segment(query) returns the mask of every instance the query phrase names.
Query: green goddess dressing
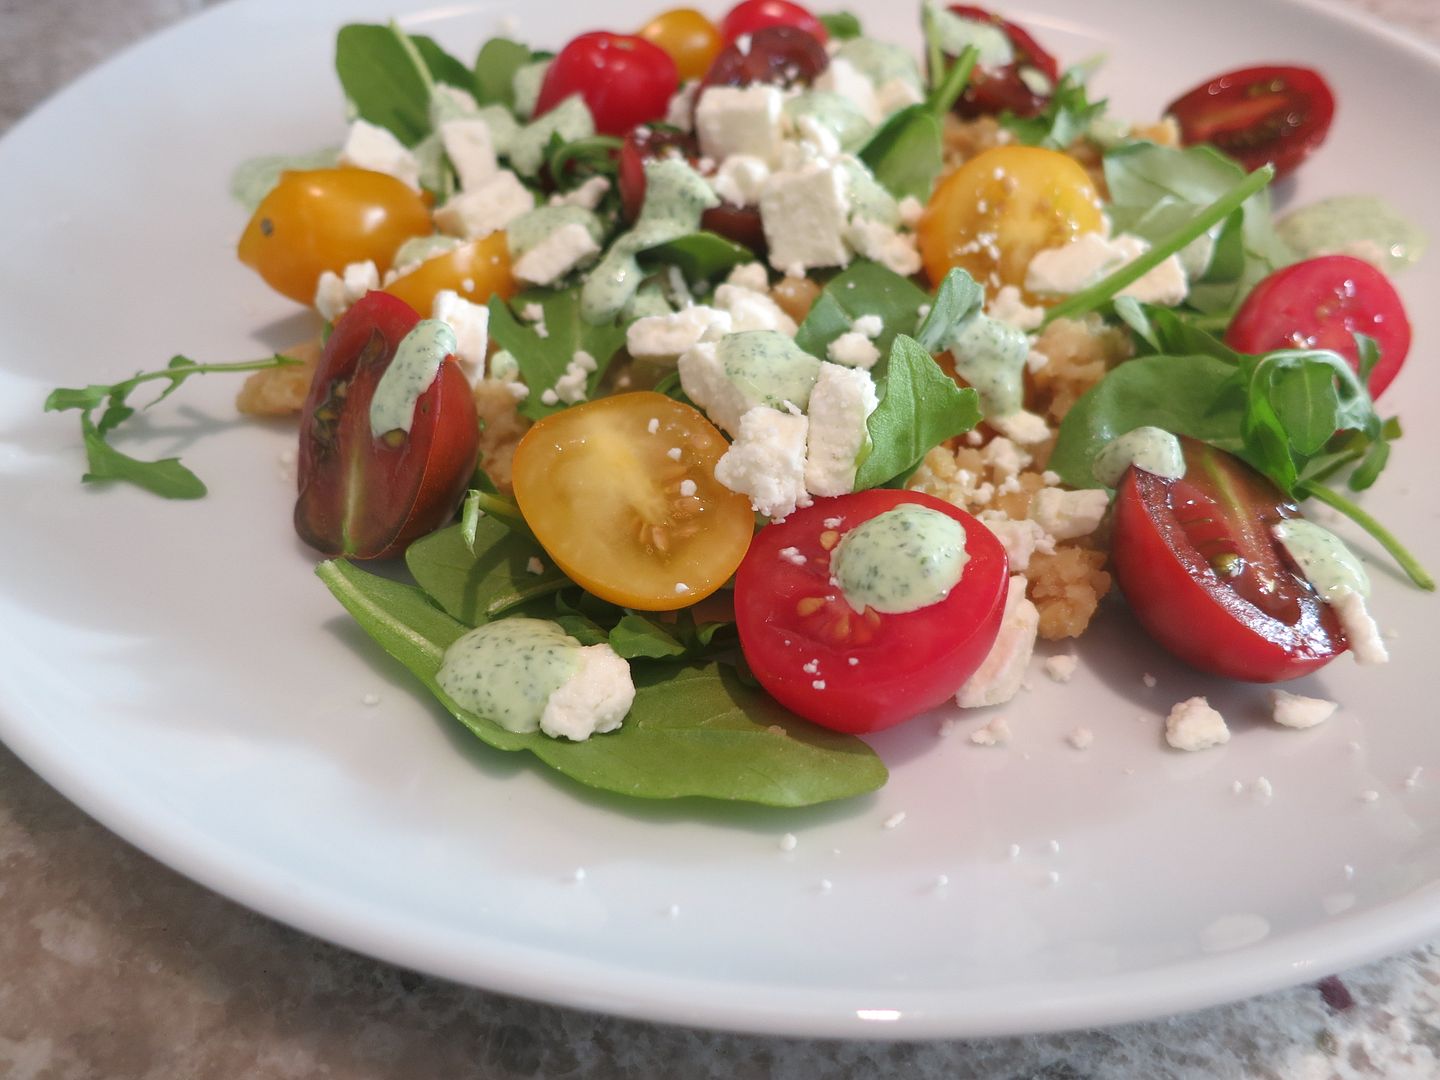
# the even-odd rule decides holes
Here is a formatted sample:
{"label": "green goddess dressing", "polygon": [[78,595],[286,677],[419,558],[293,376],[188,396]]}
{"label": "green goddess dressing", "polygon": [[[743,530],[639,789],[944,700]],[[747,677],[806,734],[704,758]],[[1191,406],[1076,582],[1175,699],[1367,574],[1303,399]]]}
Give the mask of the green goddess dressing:
{"label": "green goddess dressing", "polygon": [[839,542],[832,558],[832,575],[849,605],[858,612],[870,607],[880,612],[893,614],[914,611],[944,600],[961,579],[968,558],[964,528],[958,520],[931,508],[915,504],[904,504],[853,527]]}

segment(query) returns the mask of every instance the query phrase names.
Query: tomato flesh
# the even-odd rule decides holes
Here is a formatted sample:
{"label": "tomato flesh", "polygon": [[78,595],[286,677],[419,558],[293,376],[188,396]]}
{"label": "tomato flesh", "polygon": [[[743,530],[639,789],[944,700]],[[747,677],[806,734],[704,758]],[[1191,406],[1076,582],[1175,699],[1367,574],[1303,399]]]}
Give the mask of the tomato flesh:
{"label": "tomato flesh", "polygon": [[370,292],[335,323],[302,411],[299,456],[299,492],[293,521],[302,540],[326,554],[365,559],[398,555],[409,543],[443,525],[453,514],[471,478],[478,453],[478,421],[469,383],[452,357],[442,363],[437,378],[418,398],[410,433],[374,437],[370,425],[370,403],[380,379],[394,357],[399,344],[420,320],[414,309],[383,292]]}
{"label": "tomato flesh", "polygon": [[1214,77],[1177,98],[1165,109],[1179,123],[1183,145],[1212,144],[1252,171],[1267,163],[1274,164],[1278,176],[1291,172],[1324,141],[1334,116],[1335,100],[1327,81],[1316,71],[1302,67],[1270,65],[1240,69]]}
{"label": "tomato flesh", "polygon": [[823,45],[828,41],[828,34],[823,23],[805,8],[788,0],[744,0],[728,12],[720,26],[721,37],[727,45],[744,35],[754,35],[763,30],[779,26],[803,31]]}
{"label": "tomato flesh", "polygon": [[660,47],[642,37],[598,31],[580,35],[564,47],[547,69],[537,101],[535,115],[541,116],[574,94],[582,95],[600,134],[621,136],[635,126],[664,117],[671,97],[679,87],[675,61]]}
{"label": "tomato flesh", "polygon": [[1042,47],[1027,30],[983,8],[964,5],[950,5],[949,10],[956,15],[973,21],[992,24],[1004,32],[1010,43],[1014,54],[1013,62],[997,68],[975,68],[968,85],[955,104],[954,112],[966,119],[1009,112],[1022,117],[1034,116],[1044,108],[1052,95],[1048,92],[1040,93],[1030,87],[1021,76],[1022,68],[1034,68],[1053,86],[1061,76],[1056,58]]}
{"label": "tomato flesh", "polygon": [[[701,158],[695,136],[677,131],[641,127],[627,134],[619,154],[617,182],[623,212],[628,221],[633,222],[638,218],[644,199],[646,188],[645,163],[671,153],[679,153],[695,167]],[[749,248],[763,258],[766,248],[762,221],[758,207],[740,207],[724,204],[702,213],[701,228],[724,236]]]}
{"label": "tomato flesh", "polygon": [[785,86],[809,86],[829,67],[829,57],[820,39],[805,30],[790,25],[771,25],[750,33],[748,43],[733,41],[720,52],[703,81],[702,88],[717,85],[742,87],[754,84],[771,84]]}
{"label": "tomato flesh", "polygon": [[1350,256],[1332,255],[1310,259],[1276,271],[1256,285],[1236,313],[1224,337],[1227,346],[1250,355],[1291,348],[1319,348],[1332,350],[1344,357],[1353,369],[1359,372],[1359,352],[1354,336],[1357,332],[1375,339],[1381,357],[1369,376],[1368,388],[1372,397],[1378,397],[1397,376],[1411,345],[1411,328],[1401,298],[1383,273],[1367,262]]}
{"label": "tomato flesh", "polygon": [[1172,481],[1132,467],[1122,479],[1115,498],[1112,558],[1116,579],[1133,613],[1154,639],[1180,659],[1202,671],[1243,681],[1274,682],[1300,677],[1322,667],[1347,647],[1333,610],[1294,567],[1270,531],[1275,524],[1301,514],[1271,483],[1236,459],[1208,445],[1184,439],[1186,476]]}
{"label": "tomato flesh", "polygon": [[[995,642],[1002,620],[1009,566],[1004,548],[983,524],[952,505],[919,492],[876,489],[818,502],[760,530],[737,574],[735,592],[737,626],[746,661],[765,689],[785,706],[804,718],[838,731],[861,733],[881,730],[945,703],[978,668]],[[938,510],[964,525],[968,558],[960,581],[942,601],[910,612],[884,615],[869,607],[857,614],[831,582],[830,557],[845,531],[907,502]]]}
{"label": "tomato flesh", "polygon": [[727,582],[747,550],[755,525],[748,499],[724,487],[714,477],[715,466],[729,444],[699,411],[657,393],[646,391],[605,397],[555,413],[532,426],[516,449],[512,471],[513,491],[528,525],[556,564],[584,589],[612,603],[643,610],[675,610],[705,598]]}

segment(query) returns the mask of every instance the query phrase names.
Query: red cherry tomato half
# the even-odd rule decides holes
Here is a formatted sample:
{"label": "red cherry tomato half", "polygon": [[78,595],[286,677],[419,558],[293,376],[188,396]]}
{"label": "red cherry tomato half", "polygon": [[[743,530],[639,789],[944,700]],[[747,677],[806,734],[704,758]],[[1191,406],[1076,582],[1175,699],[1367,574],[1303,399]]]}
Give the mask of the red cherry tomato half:
{"label": "red cherry tomato half", "polygon": [[1249,171],[1271,162],[1280,176],[1290,172],[1324,140],[1336,109],[1333,93],[1323,77],[1310,68],[1282,66],[1260,66],[1229,72],[1206,81],[1173,101],[1165,110],[1178,121],[1184,146],[1209,143],[1233,157]]}
{"label": "red cherry tomato half", "polygon": [[743,0],[724,17],[720,27],[722,39],[727,45],[743,35],[753,35],[764,29],[777,26],[798,29],[810,35],[823,45],[828,41],[828,33],[821,21],[805,8],[788,0]]}
{"label": "red cherry tomato half", "polygon": [[1378,397],[1396,377],[1410,349],[1411,329],[1402,301],[1384,274],[1367,262],[1350,256],[1332,255],[1306,260],[1275,272],[1256,285],[1234,316],[1224,338],[1227,346],[1250,355],[1288,348],[1320,348],[1334,350],[1359,372],[1359,358],[1354,333],[1362,333],[1375,339],[1381,358],[1369,375],[1368,387],[1372,397]]}
{"label": "red cherry tomato half", "polygon": [[1155,639],[1177,657],[1200,670],[1229,678],[1257,682],[1275,682],[1300,677],[1322,667],[1347,647],[1332,609],[1293,566],[1270,530],[1278,521],[1301,516],[1297,507],[1264,478],[1237,459],[1208,445],[1183,439],[1186,477],[1172,481],[1132,467],[1121,481],[1115,500],[1112,559],[1118,584],[1135,616]]}
{"label": "red cherry tomato half", "polygon": [[772,26],[755,31],[746,43],[732,42],[721,51],[702,83],[702,88],[716,85],[743,86],[754,84],[776,84],[784,86],[809,86],[829,66],[829,56],[820,40],[806,31],[790,26]]}
{"label": "red cherry tomato half", "polygon": [[[876,489],[819,502],[759,531],[737,573],[735,585],[736,620],[745,660],[766,690],[789,709],[818,724],[839,731],[859,733],[881,730],[944,703],[981,664],[993,645],[1002,620],[1009,568],[1003,546],[982,523],[950,504],[919,492]],[[901,504],[918,504],[946,514],[964,525],[968,558],[959,584],[940,602],[906,613],[855,612],[830,580],[830,555],[841,537],[856,526]]]}
{"label": "red cherry tomato half", "polygon": [[990,23],[1004,32],[1010,42],[1014,55],[1013,62],[997,68],[976,67],[965,90],[957,101],[953,110],[964,119],[1009,112],[1022,117],[1034,116],[1044,108],[1051,96],[1050,92],[1036,93],[1021,76],[1022,69],[1033,68],[1053,86],[1060,78],[1059,62],[1022,27],[983,8],[965,5],[950,5],[949,10],[955,15],[977,22]]}
{"label": "red cherry tomato half", "polygon": [[[645,163],[669,152],[678,153],[694,165],[699,161],[698,144],[694,136],[671,130],[640,128],[626,134],[619,156],[617,184],[625,217],[631,223],[638,217],[646,190]],[[759,208],[722,205],[704,212],[701,219],[702,228],[726,237],[751,249],[761,258],[767,251]]]}
{"label": "red cherry tomato half", "polygon": [[478,420],[468,381],[452,357],[444,361],[434,382],[419,396],[410,433],[375,437],[370,428],[370,404],[380,378],[395,356],[398,345],[420,320],[413,308],[386,293],[370,292],[335,323],[302,411],[299,456],[299,494],[293,519],[300,538],[326,554],[366,559],[397,555],[412,541],[445,523],[453,514],[471,478],[478,453]]}
{"label": "red cherry tomato half", "polygon": [[637,125],[664,117],[669,101],[679,86],[675,61],[661,48],[639,36],[596,31],[580,35],[565,46],[547,69],[537,101],[535,116],[542,115],[573,94],[581,94],[594,119],[598,133],[620,136]]}

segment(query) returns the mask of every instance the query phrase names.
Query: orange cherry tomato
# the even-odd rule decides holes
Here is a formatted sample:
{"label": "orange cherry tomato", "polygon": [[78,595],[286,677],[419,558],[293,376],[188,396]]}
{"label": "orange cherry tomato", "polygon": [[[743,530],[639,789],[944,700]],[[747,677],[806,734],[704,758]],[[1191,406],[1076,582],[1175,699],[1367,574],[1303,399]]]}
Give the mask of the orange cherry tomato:
{"label": "orange cherry tomato", "polygon": [[452,290],[474,303],[485,304],[493,295],[508,299],[516,292],[516,284],[511,274],[507,240],[504,232],[497,232],[478,240],[466,243],[423,262],[415,269],[385,286],[384,291],[404,301],[419,312],[431,312],[436,293],[442,290]]}
{"label": "orange cherry tomato", "polygon": [[430,211],[420,194],[390,175],[356,168],[336,168],[285,172],[277,185],[258,206],[239,242],[237,252],[240,261],[256,270],[271,288],[304,305],[313,304],[319,277],[326,270],[341,274],[348,263],[372,260],[382,274],[389,268],[395,252],[407,239],[431,233]]}
{"label": "orange cherry tomato", "polygon": [[754,518],[748,499],[724,487],[714,478],[715,466],[728,445],[721,433],[697,410],[653,391],[614,395],[568,408],[539,421],[527,432],[515,451],[512,475],[514,493],[528,526],[558,566],[582,588],[612,603],[641,610],[672,610],[691,605],[722,587],[739,566],[753,536]]}
{"label": "orange cherry tomato", "polygon": [[638,35],[663,49],[674,61],[680,81],[701,79],[709,69],[723,44],[719,29],[702,13],[692,8],[677,8],[661,13],[639,30]]}
{"label": "orange cherry tomato", "polygon": [[916,232],[927,276],[937,285],[952,268],[961,267],[990,291],[1007,284],[1023,288],[1026,270],[1033,256],[1041,250],[1061,246],[1083,233],[1100,231],[1104,226],[1098,193],[1082,166],[1063,153],[1037,147],[1005,146],[989,149],[964,164],[936,187]]}

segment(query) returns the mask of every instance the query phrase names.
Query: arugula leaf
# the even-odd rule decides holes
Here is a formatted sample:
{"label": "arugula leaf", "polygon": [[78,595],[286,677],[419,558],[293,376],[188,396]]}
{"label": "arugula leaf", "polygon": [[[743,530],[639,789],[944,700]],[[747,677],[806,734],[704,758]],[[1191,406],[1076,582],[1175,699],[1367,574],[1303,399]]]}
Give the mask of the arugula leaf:
{"label": "arugula leaf", "polygon": [[460,61],[448,53],[431,36],[408,35],[424,63],[427,70],[434,81],[458,88],[473,93],[474,83],[471,71]]}
{"label": "arugula leaf", "polygon": [[926,104],[916,104],[900,110],[888,118],[871,136],[857,154],[882,186],[898,199],[908,197],[926,200],[943,165],[943,151],[940,122]]}
{"label": "arugula leaf", "polygon": [[1107,99],[1090,102],[1083,72],[1073,68],[1064,72],[1045,108],[1033,117],[1019,117],[1007,111],[999,121],[1020,143],[1062,151],[1088,131],[1092,122],[1104,114],[1107,106]]}
{"label": "arugula leaf", "polygon": [[832,13],[821,14],[817,17],[831,38],[837,40],[848,40],[861,37],[863,33],[861,23],[857,16],[847,11],[841,11]]}
{"label": "arugula leaf", "polygon": [[491,38],[478,51],[473,73],[473,90],[479,105],[500,104],[513,110],[515,104],[513,80],[517,71],[532,61],[532,53],[528,46],[505,38]]}
{"label": "arugula leaf", "polygon": [[664,799],[693,796],[782,807],[805,806],[863,794],[881,787],[887,777],[885,766],[862,741],[802,722],[760,691],[749,689],[729,670],[717,664],[646,663],[633,669],[637,692],[634,704],[620,730],[575,744],[536,733],[518,735],[460,707],[440,689],[435,679],[446,649],[466,628],[430,604],[419,589],[370,574],[344,561],[326,561],[316,573],[365,631],[417,678],[449,712],[482,741],[502,751],[528,751],[554,769],[589,787],[639,798]]}
{"label": "arugula leaf", "polygon": [[[127,403],[130,395],[144,383],[165,379],[167,385],[145,408],[164,400],[189,378],[197,374],[250,372],[300,364],[299,360],[277,354],[266,360],[202,365],[184,356],[174,355],[165,369],[143,373],[110,385],[93,384],[82,388],[57,388],[45,399],[45,412],[79,410],[83,442],[87,454],[88,470],[82,477],[83,482],[111,480],[127,482],[166,498],[192,499],[204,496],[207,489],[197,476],[175,458],[147,461],[128,456],[108,443],[108,434],[137,411]],[[98,422],[90,415],[104,404],[105,408]]]}
{"label": "arugula leaf", "polygon": [[914,335],[919,344],[932,354],[946,351],[957,327],[982,308],[985,292],[964,269],[952,268],[943,280],[928,311]]}
{"label": "arugula leaf", "polygon": [[938,121],[942,121],[965,90],[980,56],[979,48],[972,44],[965,47],[953,63],[935,85],[925,105]]}
{"label": "arugula leaf", "polygon": [[341,28],[337,35],[335,65],[344,92],[362,119],[387,129],[407,146],[413,147],[430,132],[429,104],[433,79],[416,46],[395,25],[350,24]]}
{"label": "arugula leaf", "polygon": [[[487,515],[473,518],[474,544],[466,541],[467,522],[440,530],[411,544],[405,554],[406,566],[420,586],[445,612],[469,626],[480,625],[540,596],[548,596],[571,584],[536,542],[510,530],[506,525]],[[531,559],[539,559],[543,570],[539,575],[530,571]]]}
{"label": "arugula leaf", "polygon": [[982,418],[975,390],[959,387],[935,362],[928,351],[913,338],[902,335],[895,338],[883,370],[877,370],[877,388],[882,398],[866,422],[871,448],[856,472],[855,491],[880,486],[915,469],[928,451],[946,439],[971,430]]}
{"label": "arugula leaf", "polygon": [[[580,286],[560,290],[531,290],[517,296],[508,304],[498,297],[491,298],[489,332],[491,338],[515,357],[524,381],[531,391],[519,407],[521,414],[535,421],[567,407],[562,403],[547,405],[543,399],[544,391],[553,387],[579,350],[587,353],[596,361],[596,369],[587,379],[587,396],[592,395],[615,355],[625,343],[625,327],[617,320],[596,325],[586,321],[582,316]],[[545,336],[541,336],[534,324],[520,322],[513,313],[535,303],[543,309]]]}
{"label": "arugula leaf", "polygon": [[868,314],[879,315],[885,328],[874,342],[883,355],[889,349],[896,335],[919,322],[919,309],[931,301],[928,295],[911,281],[875,262],[857,261],[829,282],[816,300],[797,332],[795,342],[802,350],[825,360],[829,343],[850,329],[855,319]]}
{"label": "arugula leaf", "polygon": [[688,282],[710,281],[737,266],[756,261],[755,253],[746,247],[712,232],[700,231],[656,246],[641,252],[639,258],[643,264],[677,265]]}
{"label": "arugula leaf", "polygon": [[639,614],[627,611],[609,633],[608,641],[617,654],[626,660],[639,658],[660,659],[680,657],[686,653],[686,646],[657,623]]}

